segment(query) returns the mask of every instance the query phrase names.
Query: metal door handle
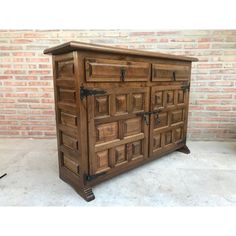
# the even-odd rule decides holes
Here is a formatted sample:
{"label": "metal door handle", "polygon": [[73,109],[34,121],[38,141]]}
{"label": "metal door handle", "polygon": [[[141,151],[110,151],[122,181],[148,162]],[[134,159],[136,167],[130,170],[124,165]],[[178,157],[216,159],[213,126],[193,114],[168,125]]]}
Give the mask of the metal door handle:
{"label": "metal door handle", "polygon": [[152,114],[157,116],[156,123],[157,124],[161,123],[160,122],[159,115],[157,114],[161,111],[160,107],[159,109],[149,112],[140,112],[136,114],[139,115],[143,117],[144,121],[145,124],[148,125],[149,125],[148,118],[151,114],[152,116]]}

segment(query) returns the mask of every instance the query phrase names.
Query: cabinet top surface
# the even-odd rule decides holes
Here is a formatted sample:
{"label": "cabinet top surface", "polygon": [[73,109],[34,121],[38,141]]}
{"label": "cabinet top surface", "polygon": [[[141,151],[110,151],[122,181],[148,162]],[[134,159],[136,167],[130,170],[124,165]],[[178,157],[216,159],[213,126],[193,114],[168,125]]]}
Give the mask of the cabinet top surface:
{"label": "cabinet top surface", "polygon": [[187,61],[198,61],[198,59],[196,58],[183,56],[179,55],[175,55],[163,53],[147,51],[136,50],[130,49],[121,48],[108,46],[95,44],[86,43],[82,42],[71,41],[66,43],[46,49],[44,50],[44,54],[60,55],[61,54],[68,53],[74,51],[82,50],[89,51],[101,52],[110,53],[121,54],[128,55],[141,56],[158,58],[162,58],[178,60]]}

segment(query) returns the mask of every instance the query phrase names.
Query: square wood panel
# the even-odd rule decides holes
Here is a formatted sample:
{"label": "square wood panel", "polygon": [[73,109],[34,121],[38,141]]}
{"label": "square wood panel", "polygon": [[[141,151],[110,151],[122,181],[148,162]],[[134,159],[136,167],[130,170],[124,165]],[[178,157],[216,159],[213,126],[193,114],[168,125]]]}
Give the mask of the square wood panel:
{"label": "square wood panel", "polygon": [[172,135],[172,130],[171,130],[169,131],[168,131],[164,134],[165,138],[165,145],[171,144],[173,142]]}
{"label": "square wood panel", "polygon": [[60,88],[59,91],[58,96],[59,94],[59,99],[61,102],[70,103],[75,103],[76,99],[76,94],[75,90],[68,89],[64,89]]}
{"label": "square wood panel", "polygon": [[77,126],[77,117],[74,115],[64,112],[61,111],[60,113],[60,117],[61,119],[60,123],[67,126],[71,126],[73,127]]}
{"label": "square wood panel", "polygon": [[159,108],[165,107],[164,106],[163,102],[164,100],[163,95],[163,91],[156,91],[154,95],[154,98],[152,102],[154,103],[154,109]]}
{"label": "square wood panel", "polygon": [[59,76],[57,77],[73,77],[74,75],[74,64],[73,60],[68,60],[70,61],[62,61],[58,62],[57,67],[58,67],[57,69],[57,73]]}
{"label": "square wood panel", "polygon": [[104,142],[114,140],[118,138],[118,122],[110,122],[112,123],[107,123],[99,125],[96,126],[96,141],[99,142]]}
{"label": "square wood panel", "polygon": [[129,95],[125,94],[119,94],[121,95],[116,95],[115,98],[115,107],[116,113],[126,113],[128,112],[127,97]]}
{"label": "square wood panel", "polygon": [[115,165],[119,165],[127,162],[127,157],[125,149],[125,145],[122,145],[115,148]]}
{"label": "square wood panel", "polygon": [[67,147],[73,150],[78,150],[78,141],[76,139],[69,136],[63,133],[62,134],[62,144]]}
{"label": "square wood panel", "polygon": [[142,93],[135,93],[137,94],[132,94],[132,105],[133,111],[140,111],[144,110],[144,94]]}
{"label": "square wood panel", "polygon": [[126,144],[126,154],[129,160],[132,160],[143,157],[142,143],[143,141],[141,140],[136,141],[131,143]]}
{"label": "square wood panel", "polygon": [[154,118],[154,125],[155,129],[158,128],[162,128],[168,126],[168,112],[162,112],[158,114],[159,120],[160,118],[160,123],[157,124],[156,121],[157,117],[155,115]]}
{"label": "square wood panel", "polygon": [[183,127],[179,127],[175,129],[174,132],[175,142],[181,141],[183,137]]}
{"label": "square wood panel", "polygon": [[140,117],[135,118],[129,119],[124,121],[124,135],[125,137],[128,136],[141,133],[142,129],[142,118]]}
{"label": "square wood panel", "polygon": [[161,137],[162,137],[160,133],[156,134],[153,136],[153,150],[155,151],[160,148],[161,148]]}
{"label": "square wood panel", "polygon": [[184,95],[185,95],[183,90],[177,90],[177,104],[184,104],[185,100],[184,99]]}
{"label": "square wood panel", "polygon": [[166,107],[173,106],[174,106],[174,91],[172,90],[168,90],[170,91],[165,91],[165,95]]}
{"label": "square wood panel", "polygon": [[96,96],[95,99],[95,117],[106,116],[104,115],[109,115],[109,96]]}
{"label": "square wood panel", "polygon": [[77,162],[72,158],[66,154],[63,153],[62,158],[63,156],[62,161],[63,159],[63,164],[66,168],[70,170],[76,174],[79,174],[79,166],[78,162]]}
{"label": "square wood panel", "polygon": [[97,164],[96,168],[97,172],[104,171],[108,171],[106,170],[110,169],[109,158],[109,150],[103,150],[105,151],[97,152],[96,154],[97,160]]}
{"label": "square wood panel", "polygon": [[180,109],[178,110],[172,111],[171,114],[171,124],[182,122],[184,119],[184,109]]}

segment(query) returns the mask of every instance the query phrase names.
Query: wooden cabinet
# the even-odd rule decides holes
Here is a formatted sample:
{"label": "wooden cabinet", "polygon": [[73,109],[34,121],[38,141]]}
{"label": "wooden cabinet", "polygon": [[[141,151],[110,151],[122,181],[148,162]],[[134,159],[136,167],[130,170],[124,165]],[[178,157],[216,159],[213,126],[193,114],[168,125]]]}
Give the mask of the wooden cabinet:
{"label": "wooden cabinet", "polygon": [[59,166],[60,178],[74,187],[77,192],[87,201],[95,199],[91,187],[105,180],[176,150],[189,153],[186,143],[191,64],[196,58],[157,53],[123,49],[77,42],[69,42],[52,48],[46,49],[44,53],[53,55],[53,65],[57,130]]}

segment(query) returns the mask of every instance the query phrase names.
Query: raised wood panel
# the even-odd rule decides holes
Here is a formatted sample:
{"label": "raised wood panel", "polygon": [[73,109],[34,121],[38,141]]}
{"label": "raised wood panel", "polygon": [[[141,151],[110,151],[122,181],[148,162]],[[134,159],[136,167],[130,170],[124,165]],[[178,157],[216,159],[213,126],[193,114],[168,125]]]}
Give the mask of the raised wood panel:
{"label": "raised wood panel", "polygon": [[179,122],[183,122],[184,120],[184,109],[180,109],[178,110],[172,111],[171,114],[171,124],[174,124]]}
{"label": "raised wood panel", "polygon": [[74,64],[73,60],[68,60],[70,61],[58,61],[57,68],[58,68],[57,71],[57,78],[64,77],[73,77],[74,75]]}
{"label": "raised wood panel", "polygon": [[76,139],[65,134],[62,134],[62,144],[71,149],[77,150],[78,148],[78,141]]}
{"label": "raised wood panel", "polygon": [[75,89],[75,80],[71,78],[61,78],[63,79],[58,79],[55,81],[55,85],[58,87],[67,88]]}
{"label": "raised wood panel", "polygon": [[175,141],[176,143],[181,142],[182,138],[183,140],[183,134],[184,136],[183,131],[183,127],[179,126],[181,127],[176,127],[178,128],[174,129],[174,133]]}
{"label": "raised wood panel", "polygon": [[109,150],[104,150],[106,151],[97,152],[96,154],[97,164],[96,169],[96,173],[99,172],[104,171],[108,171],[110,168],[109,161],[110,163],[109,156]]}
{"label": "raised wood panel", "polygon": [[73,161],[73,158],[65,154],[63,154],[63,165],[67,168],[74,173],[78,175],[79,173],[79,166],[78,161],[77,163],[74,159]]}
{"label": "raised wood panel", "polygon": [[77,126],[77,116],[61,111],[60,114],[60,123],[66,126],[70,126],[74,127]]}
{"label": "raised wood panel", "polygon": [[121,95],[116,95],[115,99],[115,103],[116,113],[127,113],[128,111],[128,103],[127,105],[128,101],[127,96],[129,95],[125,94],[119,94]]}
{"label": "raised wood panel", "polygon": [[95,116],[97,117],[102,116],[109,115],[109,97],[107,96],[98,96],[100,97],[96,97],[95,112]]}
{"label": "raised wood panel", "polygon": [[166,64],[153,64],[152,71],[153,74],[152,81],[163,81],[161,82],[168,81],[186,81],[190,79],[190,77],[191,67],[188,65],[184,65]]}
{"label": "raised wood panel", "polygon": [[125,137],[128,136],[140,133],[142,130],[143,122],[141,117],[135,117],[137,118],[128,119],[124,121],[124,135]]}
{"label": "raised wood panel", "polygon": [[144,97],[145,95],[141,93],[136,93],[138,94],[133,94],[132,97],[132,102],[133,100],[132,105],[133,111],[143,111],[144,109]]}
{"label": "raised wood panel", "polygon": [[[139,62],[128,61],[116,60],[105,59],[91,58],[87,58],[85,62],[86,72],[86,81],[89,82],[111,82],[134,81],[146,81],[149,79],[150,75],[150,65],[149,63]],[[123,77],[122,79],[121,73],[123,73]]]}
{"label": "raised wood panel", "polygon": [[158,115],[160,122],[157,123],[156,121],[156,117],[154,117],[155,121],[154,119],[154,127],[159,129],[165,127],[169,126],[168,125],[168,112],[162,112],[159,114]]}
{"label": "raised wood panel", "polygon": [[128,161],[126,153],[126,146],[124,145],[119,146],[115,147],[115,165],[117,166],[123,164],[124,164]]}
{"label": "raised wood panel", "polygon": [[96,143],[105,142],[117,139],[118,137],[118,122],[110,122],[112,123],[108,123],[97,125],[96,128]]}
{"label": "raised wood panel", "polygon": [[63,102],[70,103],[75,103],[76,99],[76,94],[75,90],[63,89],[59,89],[59,100]]}

